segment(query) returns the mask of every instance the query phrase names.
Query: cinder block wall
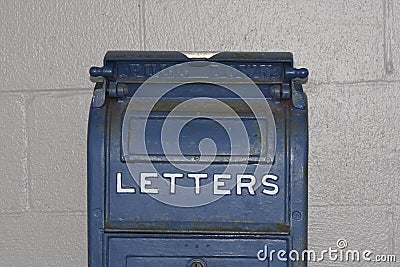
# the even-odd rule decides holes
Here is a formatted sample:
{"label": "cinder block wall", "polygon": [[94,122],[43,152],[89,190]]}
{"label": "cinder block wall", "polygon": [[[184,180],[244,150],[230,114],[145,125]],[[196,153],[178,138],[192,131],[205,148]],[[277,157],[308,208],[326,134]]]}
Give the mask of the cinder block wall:
{"label": "cinder block wall", "polygon": [[[321,250],[336,245],[337,238],[346,238],[351,249],[370,249],[377,253],[400,255],[400,177],[400,2],[393,0],[260,1],[194,1],[148,1],[140,0],[108,1],[40,1],[2,0],[0,5],[1,27],[0,145],[0,266],[83,266],[87,264],[86,211],[86,134],[88,113],[93,85],[89,79],[88,70],[91,65],[101,65],[106,50],[195,50],[240,51],[290,51],[294,53],[296,66],[309,67],[310,77],[305,89],[309,99],[310,119],[309,204],[309,247]],[[365,264],[321,262],[309,266],[364,266]]]}

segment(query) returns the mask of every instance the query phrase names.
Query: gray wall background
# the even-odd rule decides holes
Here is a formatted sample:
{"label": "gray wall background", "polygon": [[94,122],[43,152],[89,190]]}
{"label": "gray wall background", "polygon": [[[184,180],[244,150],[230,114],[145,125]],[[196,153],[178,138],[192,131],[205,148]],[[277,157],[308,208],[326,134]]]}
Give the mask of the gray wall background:
{"label": "gray wall background", "polygon": [[[0,66],[1,70],[0,105],[0,266],[83,266],[87,264],[86,211],[86,134],[88,113],[93,85],[88,78],[89,66],[102,64],[102,58],[107,50],[157,50],[290,51],[294,53],[296,66],[310,68],[310,80],[304,87],[309,99],[310,131],[309,191],[309,247],[320,250],[336,245],[337,238],[346,238],[351,249],[371,249],[377,254],[396,254],[400,262],[400,185],[399,181],[400,165],[400,2],[393,0],[378,0],[264,1],[148,1],[138,0],[106,1],[41,1],[1,0],[1,45]],[[366,264],[322,262],[309,266],[375,266]]]}

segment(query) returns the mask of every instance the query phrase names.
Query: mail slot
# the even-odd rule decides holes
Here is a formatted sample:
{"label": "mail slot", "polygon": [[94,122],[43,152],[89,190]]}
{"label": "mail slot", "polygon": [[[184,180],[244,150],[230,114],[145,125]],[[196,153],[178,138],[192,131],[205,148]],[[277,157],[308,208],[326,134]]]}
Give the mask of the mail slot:
{"label": "mail slot", "polygon": [[88,254],[90,266],[208,266],[306,266],[307,259],[301,255],[307,247],[307,165],[308,143],[307,101],[301,85],[307,81],[308,70],[294,68],[292,53],[230,52],[211,53],[110,51],[104,56],[104,66],[90,68],[91,78],[96,82],[90,110],[88,136]]}

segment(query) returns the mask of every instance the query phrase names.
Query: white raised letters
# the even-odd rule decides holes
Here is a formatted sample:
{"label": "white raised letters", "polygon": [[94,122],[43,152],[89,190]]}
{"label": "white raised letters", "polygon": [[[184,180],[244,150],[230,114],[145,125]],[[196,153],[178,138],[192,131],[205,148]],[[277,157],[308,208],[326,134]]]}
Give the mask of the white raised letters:
{"label": "white raised letters", "polygon": [[135,188],[124,188],[122,185],[122,173],[120,172],[119,171],[116,175],[117,185],[117,193],[135,193]]}
{"label": "white raised letters", "polygon": [[[228,195],[232,194],[234,180],[231,184],[227,181],[232,179],[232,174],[213,174],[212,181],[208,181],[213,183],[213,195]],[[252,174],[236,174],[236,195],[242,195],[243,191],[248,193],[248,195],[256,195],[256,190],[255,186],[257,183],[257,177]],[[158,194],[160,189],[157,187],[157,183],[152,184],[152,179],[159,179],[159,174],[155,172],[150,172],[148,173],[140,173],[140,192],[147,194]],[[273,196],[279,194],[279,186],[277,184],[279,177],[273,174],[264,174],[261,179],[261,185],[264,187],[261,191],[262,194]],[[201,192],[201,179],[205,180],[209,178],[207,173],[189,173],[186,177],[194,180],[194,194],[199,195]],[[170,186],[169,190],[171,194],[176,194],[176,179],[180,179],[184,178],[184,174],[180,173],[163,173],[161,177],[169,179]],[[136,189],[133,187],[124,187],[122,184],[122,173],[117,171],[116,178],[116,189],[117,193],[135,193]]]}
{"label": "white raised letters", "polygon": [[213,180],[214,188],[214,194],[217,195],[229,195],[231,194],[231,190],[229,189],[221,189],[219,188],[225,186],[225,181],[220,181],[220,179],[231,179],[231,175],[229,174],[214,174],[214,182]]}
{"label": "white raised letters", "polygon": [[177,173],[164,173],[163,176],[165,178],[170,178],[171,182],[170,183],[170,192],[171,194],[175,194],[176,190],[176,178],[183,178],[183,174]]}
{"label": "white raised letters", "polygon": [[187,177],[195,179],[195,194],[200,194],[200,179],[206,179],[208,175],[206,174],[191,174],[193,173],[187,175],[189,176]]}
{"label": "white raised letters", "polygon": [[[254,175],[246,174],[238,174],[237,177],[237,195],[241,195],[242,193],[242,188],[247,188],[250,195],[255,195],[254,188],[255,183],[256,185],[256,179]],[[250,179],[250,182],[244,182],[243,179]]]}
{"label": "white raised letters", "polygon": [[279,190],[279,186],[273,183],[267,181],[270,180],[276,181],[278,180],[278,176],[271,174],[267,174],[262,177],[262,184],[266,187],[272,188],[272,190],[268,189],[263,189],[263,193],[267,195],[274,195],[278,194]]}
{"label": "white raised letters", "polygon": [[141,192],[144,193],[153,194],[157,194],[159,190],[157,189],[159,188],[148,188],[149,185],[150,187],[152,183],[149,179],[148,181],[147,178],[158,178],[158,177],[157,173],[141,173],[140,176],[140,182]]}

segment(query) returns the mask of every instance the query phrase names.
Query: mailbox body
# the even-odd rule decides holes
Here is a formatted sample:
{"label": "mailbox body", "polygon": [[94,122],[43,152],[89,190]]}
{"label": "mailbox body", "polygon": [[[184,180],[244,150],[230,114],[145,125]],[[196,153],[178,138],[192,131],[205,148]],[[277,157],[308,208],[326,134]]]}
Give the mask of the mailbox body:
{"label": "mailbox body", "polygon": [[[88,135],[88,220],[89,266],[299,266],[306,266],[306,260],[283,261],[277,260],[277,253],[264,261],[260,260],[260,250],[276,251],[283,250],[287,252],[294,250],[301,252],[307,248],[307,166],[308,144],[307,100],[301,85],[307,75],[293,68],[293,62],[291,53],[220,53],[206,59],[190,58],[177,52],[107,52],[104,61],[104,68],[91,69],[92,76],[103,76],[96,84],[90,111]],[[274,195],[262,194],[263,189],[274,189],[262,186],[253,194],[232,192],[209,204],[195,207],[178,207],[163,203],[142,191],[141,186],[132,177],[140,174],[127,167],[122,146],[122,127],[125,114],[131,98],[146,79],[160,70],[182,63],[201,60],[228,65],[241,71],[250,77],[260,89],[268,103],[275,121],[276,141],[275,153],[268,173],[279,178],[273,181],[280,191]],[[237,103],[228,91],[206,84],[191,84],[163,97],[160,101],[164,103],[158,111],[168,113],[168,102],[197,97],[208,97],[223,100],[234,108]],[[198,120],[186,135],[189,141],[206,137],[217,138],[222,144],[227,140],[217,130],[218,126],[209,120]],[[165,160],[155,160],[154,164],[160,173],[181,173],[187,181],[188,173],[178,170]],[[203,172],[210,181],[215,174],[223,173],[224,164],[212,164]],[[153,132],[149,132],[148,139],[157,139],[163,115],[152,117]],[[252,118],[239,111],[239,115],[249,132],[254,131]],[[246,165],[246,173],[251,173],[257,164],[237,163]],[[129,190],[122,193],[117,188]],[[234,180],[237,174],[231,174]]]}

